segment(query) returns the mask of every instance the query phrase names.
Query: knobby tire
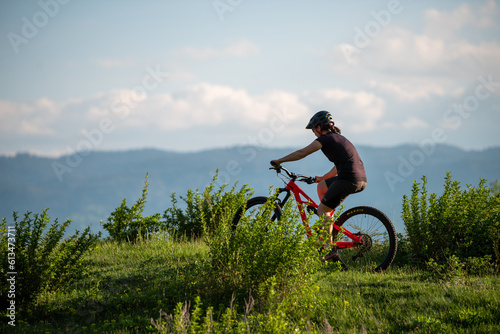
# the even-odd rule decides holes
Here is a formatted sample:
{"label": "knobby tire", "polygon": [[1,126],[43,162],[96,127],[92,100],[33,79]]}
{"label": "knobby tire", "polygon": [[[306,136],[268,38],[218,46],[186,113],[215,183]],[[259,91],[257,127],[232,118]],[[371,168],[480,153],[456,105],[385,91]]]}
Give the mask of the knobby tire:
{"label": "knobby tire", "polygon": [[[265,205],[269,198],[270,197],[261,196],[255,197],[248,200],[246,204],[238,209],[233,219],[232,223],[232,227],[233,231],[237,228],[237,226],[240,221],[243,214],[248,212],[257,211],[259,210],[258,206]],[[276,202],[273,216],[270,218],[273,220],[277,219],[279,220],[282,215],[282,210],[280,206]]]}
{"label": "knobby tire", "polygon": [[343,226],[352,233],[368,234],[372,241],[372,249],[355,260],[351,259],[356,255],[357,247],[342,250],[338,250],[340,256],[347,264],[354,268],[358,267],[372,270],[376,272],[386,270],[392,263],[395,257],[397,249],[397,239],[395,229],[392,223],[386,215],[376,208],[365,206],[358,206],[350,209],[340,215],[336,222],[336,225]]}

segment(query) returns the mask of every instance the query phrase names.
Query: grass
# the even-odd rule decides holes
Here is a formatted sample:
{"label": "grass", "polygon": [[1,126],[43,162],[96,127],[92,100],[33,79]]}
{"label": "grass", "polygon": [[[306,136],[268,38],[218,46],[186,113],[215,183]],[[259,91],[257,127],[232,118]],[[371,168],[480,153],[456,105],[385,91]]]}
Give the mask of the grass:
{"label": "grass", "polygon": [[320,278],[318,285],[322,287],[322,295],[328,308],[334,307],[334,311],[324,316],[336,331],[343,333],[352,332],[376,332],[409,333],[413,332],[488,333],[499,331],[498,322],[500,318],[500,280],[496,277],[471,278],[447,282],[426,280],[421,273],[410,269],[396,269],[383,274],[359,273],[354,272],[326,275]]}
{"label": "grass", "polygon": [[175,243],[167,239],[158,238],[152,241],[133,244],[109,242],[100,244],[87,260],[91,269],[86,278],[76,282],[65,290],[42,294],[38,300],[38,304],[25,321],[21,318],[18,326],[32,332],[57,332],[61,331],[80,332],[146,332],[151,324],[150,319],[157,316],[160,309],[169,310],[179,300],[186,300],[189,286],[185,281],[192,281],[193,270],[206,253],[206,245],[199,243]]}
{"label": "grass", "polygon": [[[457,276],[442,280],[411,267],[395,268],[381,274],[351,271],[339,272],[327,266],[316,273],[311,282],[292,291],[273,290],[271,281],[266,295],[254,298],[259,292],[238,292],[234,295],[222,294],[208,283],[207,275],[218,275],[207,268],[208,248],[202,241],[174,241],[165,237],[156,237],[151,240],[131,244],[127,243],[103,242],[86,259],[91,269],[87,276],[64,289],[40,295],[35,306],[26,314],[17,316],[15,329],[2,323],[1,332],[31,333],[159,333],[158,329],[187,332],[198,327],[200,333],[210,327],[221,332],[290,332],[349,333],[500,333],[500,278],[496,276],[473,277]],[[196,296],[201,297],[196,311]],[[191,315],[191,328],[186,320]],[[183,310],[182,305],[191,307]]]}

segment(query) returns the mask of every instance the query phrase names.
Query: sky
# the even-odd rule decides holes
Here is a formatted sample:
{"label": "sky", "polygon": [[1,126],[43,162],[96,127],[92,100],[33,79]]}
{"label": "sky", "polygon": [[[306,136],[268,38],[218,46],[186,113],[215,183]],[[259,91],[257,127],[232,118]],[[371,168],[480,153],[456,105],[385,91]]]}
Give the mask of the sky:
{"label": "sky", "polygon": [[258,145],[268,147],[300,147],[308,145],[315,137],[305,126],[313,114],[321,109],[330,111],[343,134],[357,145],[381,146],[449,144],[465,149],[483,150],[500,144],[500,1],[463,1],[371,0],[367,1],[229,0],[155,1],[113,0],[51,0],[29,1],[1,0],[0,8],[0,155],[14,155],[20,152],[55,157],[76,152],[149,148],[179,151],[195,151],[244,145]]}

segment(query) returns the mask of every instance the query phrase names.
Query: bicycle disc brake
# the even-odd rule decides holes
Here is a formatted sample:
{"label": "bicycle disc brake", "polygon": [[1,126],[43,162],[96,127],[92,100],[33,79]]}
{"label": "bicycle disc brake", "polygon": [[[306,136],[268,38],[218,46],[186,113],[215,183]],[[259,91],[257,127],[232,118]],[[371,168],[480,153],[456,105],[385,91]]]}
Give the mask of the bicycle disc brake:
{"label": "bicycle disc brake", "polygon": [[371,250],[372,246],[372,238],[367,234],[356,233],[358,234],[355,234],[361,237],[361,243],[357,248],[358,252],[357,254],[353,256],[352,260],[355,261],[359,258],[364,256],[363,255],[363,254]]}

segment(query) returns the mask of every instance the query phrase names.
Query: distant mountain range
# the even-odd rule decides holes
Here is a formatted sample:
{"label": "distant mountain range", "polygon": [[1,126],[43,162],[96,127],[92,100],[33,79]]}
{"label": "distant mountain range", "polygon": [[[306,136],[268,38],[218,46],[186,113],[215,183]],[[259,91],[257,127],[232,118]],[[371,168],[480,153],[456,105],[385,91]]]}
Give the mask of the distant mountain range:
{"label": "distant mountain range", "polygon": [[[45,208],[49,208],[49,215],[62,221],[69,217],[73,222],[68,232],[81,230],[90,225],[94,231],[101,230],[100,220],[105,220],[125,197],[130,206],[140,197],[147,172],[150,186],[144,214],[161,213],[171,205],[170,198],[172,192],[185,196],[188,189],[204,189],[212,180],[215,170],[219,170],[218,184],[227,183],[232,186],[236,181],[240,185],[247,184],[254,188],[256,195],[267,195],[270,185],[279,186],[283,184],[274,171],[268,170],[270,160],[284,156],[295,149],[274,149],[247,146],[208,150],[194,153],[181,153],[149,149],[118,152],[92,152],[86,155],[76,154],[55,159],[24,154],[19,154],[14,157],[0,157],[0,215],[12,223],[12,212],[16,211],[21,217],[27,210],[38,214]],[[428,191],[441,193],[446,172],[450,171],[454,180],[474,186],[482,179],[486,179],[488,184],[500,178],[500,146],[480,151],[467,151],[451,146],[418,146],[407,145],[390,148],[357,147],[365,165],[368,177],[368,186],[366,190],[347,199],[344,204],[348,207],[364,204],[377,207],[386,213],[394,222],[398,232],[404,232],[400,214],[403,194],[411,194],[411,187],[414,180],[420,181],[422,175],[428,175]],[[333,166],[319,151],[303,160],[284,164],[289,169],[297,173],[309,175],[322,175]],[[300,185],[313,199],[317,198],[315,185]]]}

